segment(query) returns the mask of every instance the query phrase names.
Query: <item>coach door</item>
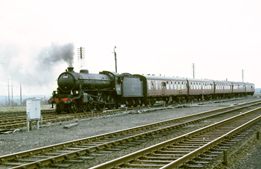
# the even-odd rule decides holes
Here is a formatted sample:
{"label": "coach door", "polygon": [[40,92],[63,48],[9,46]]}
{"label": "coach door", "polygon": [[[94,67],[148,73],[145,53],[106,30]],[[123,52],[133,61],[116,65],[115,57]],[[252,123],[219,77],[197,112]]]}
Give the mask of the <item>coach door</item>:
{"label": "coach door", "polygon": [[162,95],[165,95],[166,91],[166,82],[163,81],[161,86],[162,90]]}

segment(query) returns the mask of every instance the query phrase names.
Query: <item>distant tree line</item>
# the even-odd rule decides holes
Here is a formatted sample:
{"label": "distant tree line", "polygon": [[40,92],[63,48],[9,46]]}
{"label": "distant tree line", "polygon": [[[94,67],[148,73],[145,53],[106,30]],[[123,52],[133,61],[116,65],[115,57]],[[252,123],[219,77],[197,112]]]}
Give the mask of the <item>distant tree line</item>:
{"label": "distant tree line", "polygon": [[[0,102],[0,106],[2,107],[15,106],[23,106],[24,105],[25,107],[26,103],[26,100],[32,99],[36,99],[34,98],[26,98],[28,99],[23,99],[22,102],[22,104],[20,104],[20,100],[18,101],[10,101],[10,105],[8,102],[9,101],[4,101]],[[42,105],[48,105],[48,99],[40,99],[41,106]]]}

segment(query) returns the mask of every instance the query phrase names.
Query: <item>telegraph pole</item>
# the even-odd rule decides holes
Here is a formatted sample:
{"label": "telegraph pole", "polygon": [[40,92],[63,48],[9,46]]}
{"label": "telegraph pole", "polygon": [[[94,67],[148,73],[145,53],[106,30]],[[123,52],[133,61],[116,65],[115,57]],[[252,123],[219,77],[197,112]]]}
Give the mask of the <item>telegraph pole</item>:
{"label": "telegraph pole", "polygon": [[22,85],[20,83],[20,105],[22,105]]}
{"label": "telegraph pole", "polygon": [[9,77],[8,79],[8,106],[10,106],[10,96],[9,83]]}
{"label": "telegraph pole", "polygon": [[114,49],[115,63],[115,72],[117,72],[117,55],[115,49],[116,49],[116,45],[114,48]]}
{"label": "telegraph pole", "polygon": [[195,67],[193,62],[193,79],[195,79],[195,69],[194,71]]}
{"label": "telegraph pole", "polygon": [[11,104],[13,107],[13,78],[11,78],[11,95],[12,101],[11,99]]}
{"label": "telegraph pole", "polygon": [[242,69],[242,82],[244,82],[244,69]]}

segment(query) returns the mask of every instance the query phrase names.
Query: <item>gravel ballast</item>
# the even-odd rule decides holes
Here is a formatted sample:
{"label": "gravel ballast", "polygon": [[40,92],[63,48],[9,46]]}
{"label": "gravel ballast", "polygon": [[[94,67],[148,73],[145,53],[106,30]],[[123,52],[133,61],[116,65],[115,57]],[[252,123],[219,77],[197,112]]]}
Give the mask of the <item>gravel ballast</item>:
{"label": "gravel ballast", "polygon": [[[47,126],[39,129],[40,130],[34,129],[30,132],[22,131],[18,131],[11,134],[0,134],[0,156],[30,149],[73,140],[110,132],[146,124],[161,121],[185,116],[222,107],[231,105],[237,103],[242,103],[247,102],[258,99],[253,97],[249,97],[246,99],[227,102],[210,104],[206,104],[201,106],[194,107],[178,108],[134,114],[130,113],[128,114],[123,112],[123,113],[111,116],[107,116],[90,119],[84,119],[74,120],[66,122],[50,124],[50,127]],[[70,128],[64,128],[65,125],[73,123],[77,123],[78,124]],[[261,148],[259,146],[259,151],[255,152],[260,155]],[[231,167],[235,167],[235,165],[231,165]]]}

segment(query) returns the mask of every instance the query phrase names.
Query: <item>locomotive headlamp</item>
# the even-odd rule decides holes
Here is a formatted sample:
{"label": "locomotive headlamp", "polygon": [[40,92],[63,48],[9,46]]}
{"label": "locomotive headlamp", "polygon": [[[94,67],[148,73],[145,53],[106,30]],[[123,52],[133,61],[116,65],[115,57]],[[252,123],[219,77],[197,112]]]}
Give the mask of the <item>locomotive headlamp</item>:
{"label": "locomotive headlamp", "polygon": [[78,94],[78,91],[75,91],[76,94]]}

